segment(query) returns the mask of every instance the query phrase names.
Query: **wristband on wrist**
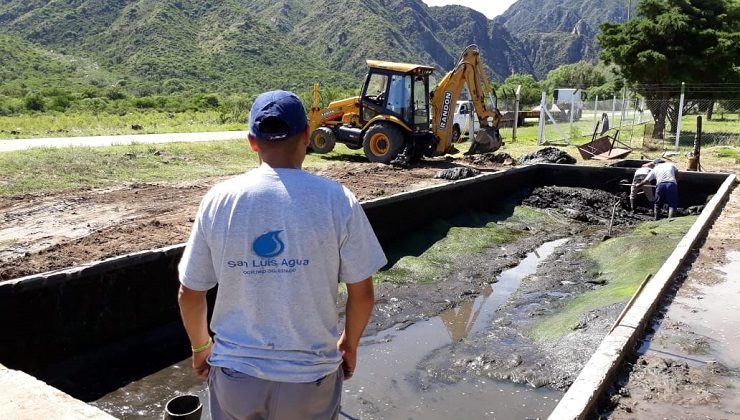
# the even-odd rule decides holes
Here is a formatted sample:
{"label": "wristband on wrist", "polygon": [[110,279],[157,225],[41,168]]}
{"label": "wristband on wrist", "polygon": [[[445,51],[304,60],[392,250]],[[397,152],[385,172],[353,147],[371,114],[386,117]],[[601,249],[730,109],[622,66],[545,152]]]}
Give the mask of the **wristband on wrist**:
{"label": "wristband on wrist", "polygon": [[206,350],[212,346],[213,342],[211,337],[210,336],[208,340],[204,345],[197,347],[192,347],[191,345],[191,351],[194,353],[198,353],[202,352]]}

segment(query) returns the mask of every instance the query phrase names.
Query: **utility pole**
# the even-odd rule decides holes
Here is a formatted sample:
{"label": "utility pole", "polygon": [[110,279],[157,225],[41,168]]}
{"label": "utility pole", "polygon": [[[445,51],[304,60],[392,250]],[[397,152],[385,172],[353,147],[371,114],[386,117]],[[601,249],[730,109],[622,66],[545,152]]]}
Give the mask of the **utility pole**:
{"label": "utility pole", "polygon": [[631,20],[630,19],[631,10],[631,6],[632,0],[629,0],[628,4],[627,15],[627,21]]}

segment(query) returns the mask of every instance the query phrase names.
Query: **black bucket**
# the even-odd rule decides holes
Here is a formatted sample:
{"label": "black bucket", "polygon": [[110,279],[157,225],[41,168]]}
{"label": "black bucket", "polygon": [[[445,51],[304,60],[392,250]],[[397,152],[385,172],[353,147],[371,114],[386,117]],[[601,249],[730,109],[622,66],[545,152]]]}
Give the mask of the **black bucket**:
{"label": "black bucket", "polygon": [[182,395],[171,399],[166,403],[164,418],[166,420],[174,419],[189,420],[200,420],[201,418],[203,407],[197,395]]}

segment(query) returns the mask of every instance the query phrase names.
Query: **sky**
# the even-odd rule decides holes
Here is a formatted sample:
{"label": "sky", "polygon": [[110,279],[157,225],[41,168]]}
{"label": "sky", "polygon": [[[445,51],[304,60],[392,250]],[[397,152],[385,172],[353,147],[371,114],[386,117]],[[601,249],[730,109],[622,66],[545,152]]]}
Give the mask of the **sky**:
{"label": "sky", "polygon": [[515,3],[516,0],[423,0],[428,6],[440,6],[454,4],[466,6],[482,13],[488,18],[490,19],[501,14],[506,11],[511,4]]}

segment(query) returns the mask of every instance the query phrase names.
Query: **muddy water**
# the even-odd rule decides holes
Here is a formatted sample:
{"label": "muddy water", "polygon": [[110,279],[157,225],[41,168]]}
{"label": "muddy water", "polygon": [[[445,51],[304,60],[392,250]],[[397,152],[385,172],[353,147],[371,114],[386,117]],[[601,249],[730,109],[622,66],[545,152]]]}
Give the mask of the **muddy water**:
{"label": "muddy water", "polygon": [[693,284],[691,293],[679,294],[667,311],[664,322],[658,325],[657,331],[643,342],[639,352],[659,360],[689,365],[688,376],[657,376],[658,380],[643,374],[634,388],[640,390],[639,386],[653,386],[649,389],[669,396],[658,399],[645,406],[637,405],[637,414],[618,415],[614,418],[650,418],[657,414],[664,418],[740,418],[740,363],[740,272],[740,251],[727,252],[728,263],[720,268],[724,281],[712,284]]}
{"label": "muddy water", "polygon": [[[546,388],[535,389],[525,386],[473,376],[465,377],[453,384],[436,383],[423,385],[418,379],[417,365],[431,352],[452,342],[462,340],[474,334],[482,334],[495,316],[495,312],[517,288],[524,277],[535,273],[539,264],[568,239],[562,239],[546,243],[527,255],[517,266],[501,273],[495,282],[484,289],[479,296],[425,321],[409,325],[397,326],[363,339],[361,344],[358,369],[353,379],[344,384],[342,418],[382,419],[411,418],[437,419],[462,418],[511,418],[544,417],[553,409],[562,394]],[[207,390],[205,384],[195,378],[186,360],[105,396],[92,404],[118,417],[126,419],[151,418],[161,416],[164,404],[171,397],[184,393],[200,394],[202,402],[207,406]]]}
{"label": "muddy water", "polygon": [[655,353],[664,356],[668,354],[685,360],[689,364],[716,361],[731,369],[740,369],[740,319],[738,315],[740,311],[740,252],[730,252],[727,256],[730,263],[719,269],[726,275],[726,281],[711,285],[699,285],[695,286],[698,292],[695,296],[678,298],[675,304],[670,307],[666,317],[687,325],[691,331],[711,343],[708,350],[702,354],[688,354],[674,348],[650,341],[645,343],[647,353]]}
{"label": "muddy water", "polygon": [[472,376],[450,385],[444,384],[422,385],[417,378],[417,365],[431,352],[454,341],[465,339],[472,334],[484,332],[495,314],[495,310],[516,290],[522,278],[534,273],[539,263],[568,239],[563,239],[546,243],[530,254],[516,267],[503,272],[494,284],[487,287],[479,297],[430,319],[404,328],[395,327],[363,339],[359,357],[359,366],[354,378],[345,384],[343,403],[343,410],[349,418],[378,419],[418,418],[429,419],[472,418],[510,418],[545,417],[554,407],[562,393],[546,389],[537,389]]}

